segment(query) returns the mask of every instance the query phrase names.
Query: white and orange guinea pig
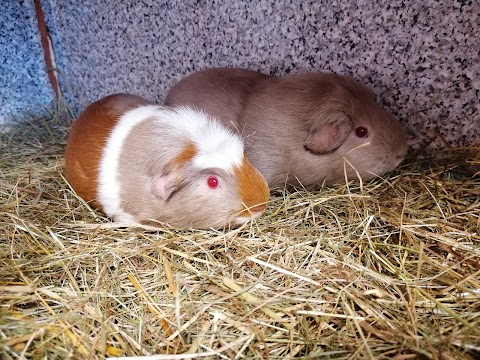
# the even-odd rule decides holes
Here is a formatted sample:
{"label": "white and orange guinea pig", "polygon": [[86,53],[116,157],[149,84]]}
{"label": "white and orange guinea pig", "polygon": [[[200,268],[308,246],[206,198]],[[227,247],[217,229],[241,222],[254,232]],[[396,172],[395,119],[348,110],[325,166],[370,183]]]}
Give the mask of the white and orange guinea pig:
{"label": "white and orange guinea pig", "polygon": [[245,156],[243,143],[240,137],[222,126],[220,122],[203,112],[186,107],[173,108],[155,105],[140,97],[126,94],[116,94],[101,99],[88,106],[73,123],[70,132],[65,157],[67,179],[75,192],[93,207],[101,210],[115,221],[127,223],[141,223],[159,226],[165,223],[179,228],[216,228],[241,224],[259,216],[264,212],[269,196],[269,188],[263,177],[250,163]]}

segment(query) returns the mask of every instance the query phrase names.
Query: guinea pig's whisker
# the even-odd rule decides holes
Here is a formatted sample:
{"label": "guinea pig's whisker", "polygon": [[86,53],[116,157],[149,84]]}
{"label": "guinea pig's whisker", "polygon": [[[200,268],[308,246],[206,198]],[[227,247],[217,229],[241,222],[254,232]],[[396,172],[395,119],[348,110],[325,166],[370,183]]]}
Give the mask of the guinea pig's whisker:
{"label": "guinea pig's whisker", "polygon": [[347,155],[359,148],[370,145],[370,142],[366,142],[351,149],[347,152]]}
{"label": "guinea pig's whisker", "polygon": [[253,134],[247,135],[245,135],[246,124],[244,124],[240,132],[240,130],[237,123],[233,121],[230,121],[230,124],[234,127],[236,131],[244,137],[247,137],[252,135]]}
{"label": "guinea pig's whisker", "polygon": [[245,125],[243,129],[242,132],[240,132],[240,131],[237,125],[234,121],[230,121],[230,123],[235,129],[238,133],[240,133],[244,134],[243,133],[243,131],[245,127]]}

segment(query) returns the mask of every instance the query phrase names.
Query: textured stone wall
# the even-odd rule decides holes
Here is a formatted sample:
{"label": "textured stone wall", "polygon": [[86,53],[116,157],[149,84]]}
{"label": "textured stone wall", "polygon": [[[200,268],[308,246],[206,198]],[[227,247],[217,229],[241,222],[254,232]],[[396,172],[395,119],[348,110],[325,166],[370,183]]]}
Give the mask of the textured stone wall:
{"label": "textured stone wall", "polygon": [[480,128],[480,17],[480,1],[429,0],[333,1],[329,0],[299,1],[254,1],[224,0],[175,1],[43,0],[58,62],[65,76],[63,87],[71,106],[77,111],[95,99],[113,92],[132,92],[161,103],[168,88],[181,78],[194,71],[214,66],[238,66],[275,74],[325,70],[351,75],[373,87],[380,101],[407,126],[412,144],[430,139],[437,131],[453,144],[465,144],[479,138]]}

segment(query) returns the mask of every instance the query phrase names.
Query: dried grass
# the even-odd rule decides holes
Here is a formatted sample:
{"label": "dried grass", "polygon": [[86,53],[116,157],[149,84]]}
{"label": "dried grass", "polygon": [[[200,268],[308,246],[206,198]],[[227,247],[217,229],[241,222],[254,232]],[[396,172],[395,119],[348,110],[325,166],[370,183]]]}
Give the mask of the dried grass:
{"label": "dried grass", "polygon": [[63,155],[67,120],[55,116],[25,123],[14,132],[2,135],[0,146],[0,346],[3,359],[42,358],[98,359],[129,356],[163,359],[209,358],[214,359],[369,358],[378,359],[474,359],[480,352],[480,152],[478,147],[437,152],[433,158],[411,161],[382,180],[314,191],[278,192],[272,196],[267,214],[256,222],[237,229],[221,231],[183,231],[145,227],[126,228],[113,223],[90,208],[72,193],[63,177]]}

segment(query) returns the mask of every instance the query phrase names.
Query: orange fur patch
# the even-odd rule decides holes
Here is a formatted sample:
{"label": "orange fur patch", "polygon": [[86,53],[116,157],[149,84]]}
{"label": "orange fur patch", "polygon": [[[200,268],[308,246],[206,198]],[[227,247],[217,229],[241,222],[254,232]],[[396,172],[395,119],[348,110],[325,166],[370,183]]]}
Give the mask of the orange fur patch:
{"label": "orange fur patch", "polygon": [[102,208],[97,198],[97,194],[99,170],[99,165],[104,147],[109,136],[118,121],[119,117],[129,110],[133,109],[137,107],[150,104],[149,102],[139,97],[132,95],[118,94],[105,97],[89,105],[74,122],[70,130],[68,142],[65,155],[65,167],[67,179],[76,193],[92,206],[96,208]]}
{"label": "orange fur patch", "polygon": [[239,193],[244,205],[247,209],[241,211],[241,214],[245,213],[246,216],[250,212],[262,211],[266,209],[266,204],[269,198],[269,189],[264,179],[254,167],[250,163],[244,155],[242,163],[240,167],[235,167],[234,170],[235,175],[238,181]]}
{"label": "orange fur patch", "polygon": [[173,159],[173,164],[177,166],[182,165],[189,161],[193,159],[193,157],[197,154],[197,150],[193,142],[189,142],[185,148]]}

